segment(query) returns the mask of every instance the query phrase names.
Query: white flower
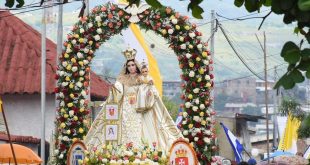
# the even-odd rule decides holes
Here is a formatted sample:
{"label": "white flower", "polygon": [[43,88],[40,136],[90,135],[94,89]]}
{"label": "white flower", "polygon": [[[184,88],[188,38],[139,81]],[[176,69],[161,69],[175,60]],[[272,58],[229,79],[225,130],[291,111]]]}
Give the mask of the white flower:
{"label": "white flower", "polygon": [[70,139],[66,136],[64,136],[63,139],[63,141],[68,141]]}
{"label": "white flower", "polygon": [[135,159],[133,163],[137,163],[138,164],[142,162],[138,159]]}
{"label": "white flower", "polygon": [[210,80],[211,79],[209,75],[205,75],[205,78],[206,80]]}
{"label": "white flower", "polygon": [[102,160],[103,163],[107,163],[109,161],[105,158],[103,159]]}
{"label": "white flower", "polygon": [[186,102],[185,105],[186,108],[190,108],[191,104],[190,102]]}
{"label": "white flower", "polygon": [[200,138],[196,137],[195,136],[194,141],[198,141],[199,139]]}
{"label": "white flower", "polygon": [[116,160],[111,160],[110,163],[117,163]]}
{"label": "white flower", "polygon": [[208,149],[207,144],[204,149],[204,151],[207,151]]}
{"label": "white flower", "polygon": [[207,59],[210,60],[211,58],[211,56],[207,56]]}
{"label": "white flower", "polygon": [[92,23],[88,23],[88,27],[90,28],[94,26],[93,25]]}
{"label": "white flower", "polygon": [[200,121],[200,117],[198,116],[194,116],[193,119],[194,121],[199,122]]}
{"label": "white flower", "polygon": [[186,135],[184,136],[188,135],[188,130],[184,130],[183,133],[183,135]]}
{"label": "white flower", "polygon": [[205,109],[205,105],[204,104],[200,104],[199,108],[202,110]]}
{"label": "white flower", "polygon": [[204,142],[208,144],[212,143],[210,142],[212,141],[208,138],[207,137],[203,138]]}
{"label": "white flower", "polygon": [[129,160],[124,160],[123,162],[124,164],[128,164],[129,162]]}
{"label": "white flower", "polygon": [[64,75],[64,71],[60,71],[59,74],[59,76],[63,76]]}
{"label": "white flower", "polygon": [[184,50],[185,48],[186,50],[186,44],[182,44],[181,46],[180,44],[180,48]]}
{"label": "white flower", "polygon": [[211,118],[209,117],[206,118],[207,121],[211,121]]}
{"label": "white flower", "polygon": [[[196,88],[192,91],[197,94],[197,92],[198,94],[200,89],[199,88]],[[198,104],[199,104],[199,103],[198,102]]]}
{"label": "white flower", "polygon": [[202,44],[198,44],[197,47],[198,49],[202,49]]}
{"label": "white flower", "polygon": [[84,99],[81,99],[80,102],[81,105],[84,105],[85,101]]}
{"label": "white flower", "polygon": [[79,69],[75,66],[73,66],[71,70],[74,72],[75,72]]}
{"label": "white flower", "polygon": [[186,53],[186,56],[188,59],[191,58],[192,55],[190,53]]}
{"label": "white flower", "polygon": [[76,40],[75,39],[71,41],[72,44],[76,44]]}
{"label": "white flower", "polygon": [[100,16],[96,16],[95,19],[97,22],[101,22],[101,17]]}
{"label": "white flower", "polygon": [[85,90],[83,90],[82,89],[81,94],[85,99],[87,95],[86,94]]}
{"label": "white flower", "polygon": [[199,104],[199,100],[198,97],[195,101],[196,104]]}
{"label": "white flower", "polygon": [[175,31],[173,29],[169,29],[168,32],[170,34],[171,34]]}
{"label": "white flower", "polygon": [[61,92],[60,91],[59,96],[60,98],[64,98],[64,94]]}
{"label": "white flower", "polygon": [[100,36],[99,35],[95,35],[94,38],[97,42],[98,41],[100,40]]}
{"label": "white flower", "polygon": [[70,83],[66,82],[62,82],[62,86],[64,87],[68,85]]}
{"label": "white flower", "polygon": [[55,151],[54,149],[54,152],[57,156],[59,152],[59,151],[57,148]]}
{"label": "white flower", "polygon": [[187,112],[183,112],[182,114],[184,118],[187,117],[188,113],[187,115]]}
{"label": "white flower", "polygon": [[194,71],[190,71],[189,73],[189,77],[194,77],[195,76],[195,72]]}
{"label": "white flower", "polygon": [[182,125],[186,125],[187,123],[185,119],[183,122],[182,120]]}
{"label": "white flower", "polygon": [[99,28],[95,31],[99,34],[103,33],[102,32],[102,29],[100,28]]}
{"label": "white flower", "polygon": [[63,61],[62,64],[63,67],[65,67],[69,64],[65,61]]}
{"label": "white flower", "polygon": [[75,111],[71,110],[70,109],[69,114],[71,117],[74,116],[74,112]]}
{"label": "white flower", "polygon": [[207,60],[203,60],[203,62],[205,65],[209,65],[209,61]]}
{"label": "white flower", "polygon": [[200,133],[201,131],[201,129],[200,128],[196,128],[195,131],[195,132]]}
{"label": "white flower", "polygon": [[67,46],[66,53],[69,53],[73,51],[68,47]]}
{"label": "white flower", "polygon": [[179,39],[182,43],[184,41],[184,37],[180,36]]}
{"label": "white flower", "polygon": [[197,112],[196,111],[198,110],[198,107],[197,106],[193,106],[193,111]]}
{"label": "white flower", "polygon": [[84,48],[84,53],[88,53],[89,51],[89,49],[88,48]]}
{"label": "white flower", "polygon": [[82,53],[78,52],[77,55],[78,58],[83,58],[84,57]]}
{"label": "white flower", "polygon": [[83,84],[81,82],[77,82],[75,85],[80,88],[81,88]]}
{"label": "white flower", "polygon": [[173,19],[170,21],[174,24],[177,24],[178,22],[178,20],[177,19]]}
{"label": "white flower", "polygon": [[90,62],[88,60],[83,60],[84,65],[86,65]]}
{"label": "white flower", "polygon": [[206,130],[205,132],[207,135],[211,135],[211,131],[210,130]]}
{"label": "white flower", "polygon": [[59,159],[63,159],[64,155],[62,154],[60,154],[59,157]]}
{"label": "white flower", "polygon": [[116,162],[119,163],[121,163],[119,164],[123,163],[123,160],[120,159]]}
{"label": "white flower", "polygon": [[80,70],[79,73],[80,76],[83,76],[85,73],[85,71]]}
{"label": "white flower", "polygon": [[60,104],[60,106],[64,106],[65,105],[64,101],[61,101]]}
{"label": "white flower", "polygon": [[191,50],[193,47],[193,45],[191,44],[188,46]]}
{"label": "white flower", "polygon": [[189,36],[192,38],[194,38],[196,36],[195,33],[191,32],[190,34],[189,32]]}

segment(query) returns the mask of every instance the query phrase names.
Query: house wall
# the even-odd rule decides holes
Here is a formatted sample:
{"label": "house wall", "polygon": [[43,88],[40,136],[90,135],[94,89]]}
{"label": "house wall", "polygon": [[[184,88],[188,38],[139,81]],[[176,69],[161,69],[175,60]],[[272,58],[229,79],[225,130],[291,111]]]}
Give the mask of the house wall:
{"label": "house wall", "polygon": [[[42,126],[41,117],[41,99],[40,94],[35,94],[31,95],[25,94],[26,95],[14,94],[8,95],[2,95],[4,104],[5,113],[7,120],[9,128],[10,134],[15,135],[32,136],[37,138],[41,138],[41,124]],[[46,94],[46,101],[45,124],[45,140],[50,141],[52,134],[54,130],[55,110],[55,99],[54,95]]]}

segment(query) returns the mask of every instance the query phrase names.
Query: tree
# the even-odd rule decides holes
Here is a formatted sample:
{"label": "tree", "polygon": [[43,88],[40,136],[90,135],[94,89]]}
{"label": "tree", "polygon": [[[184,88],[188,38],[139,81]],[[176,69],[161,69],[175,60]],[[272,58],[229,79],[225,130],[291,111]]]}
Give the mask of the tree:
{"label": "tree", "polygon": [[168,98],[164,96],[163,95],[162,99],[165,106],[169,112],[169,113],[173,119],[177,119],[176,118],[178,114],[178,110],[179,108],[178,104],[177,104]]}
{"label": "tree", "polygon": [[301,105],[296,101],[297,100],[284,98],[281,103],[279,110],[279,113],[286,116],[290,114],[293,118],[296,118],[301,121],[301,124],[298,130],[298,137],[301,138],[309,138],[310,136],[310,114],[306,114],[301,108]]}

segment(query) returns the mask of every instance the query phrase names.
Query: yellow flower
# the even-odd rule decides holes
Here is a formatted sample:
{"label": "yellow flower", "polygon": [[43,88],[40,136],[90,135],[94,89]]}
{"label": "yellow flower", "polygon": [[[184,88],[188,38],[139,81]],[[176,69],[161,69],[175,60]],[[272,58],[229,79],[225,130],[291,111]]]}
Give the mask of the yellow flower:
{"label": "yellow flower", "polygon": [[70,96],[72,98],[74,98],[74,94],[71,93]]}
{"label": "yellow flower", "polygon": [[80,38],[79,41],[81,43],[85,42],[84,41],[84,38]]}
{"label": "yellow flower", "polygon": [[85,109],[84,108],[80,108],[80,112],[84,112]]}
{"label": "yellow flower", "polygon": [[72,47],[71,43],[68,43],[67,48],[71,48]]}
{"label": "yellow flower", "polygon": [[201,59],[202,58],[198,57],[197,56],[196,61],[201,61]]}
{"label": "yellow flower", "polygon": [[79,159],[78,162],[78,164],[83,164],[83,160],[81,159]]}
{"label": "yellow flower", "polygon": [[83,81],[84,79],[85,78],[81,77],[80,76],[79,81]]}
{"label": "yellow flower", "polygon": [[72,107],[73,105],[73,103],[68,103],[67,105],[68,107]]}
{"label": "yellow flower", "polygon": [[61,108],[61,113],[65,113],[65,109],[63,108]]}
{"label": "yellow flower", "polygon": [[164,30],[163,28],[162,33],[164,36],[167,32],[167,30],[165,29]]}
{"label": "yellow flower", "polygon": [[192,67],[194,67],[194,63],[190,62],[189,61],[189,66]]}
{"label": "yellow flower", "polygon": [[204,74],[204,69],[202,68],[200,68],[199,71],[200,74]]}
{"label": "yellow flower", "polygon": [[86,138],[85,134],[83,137],[83,140],[87,139]]}
{"label": "yellow flower", "polygon": [[84,65],[83,61],[80,61],[78,62],[80,66],[83,66]]}
{"label": "yellow flower", "polygon": [[200,112],[200,115],[201,117],[204,116],[204,112]]}
{"label": "yellow flower", "polygon": [[74,142],[78,140],[77,138],[73,138],[72,141]]}
{"label": "yellow flower", "polygon": [[65,80],[68,81],[70,81],[70,77],[68,76],[66,76]]}
{"label": "yellow flower", "polygon": [[79,38],[79,35],[78,34],[74,34],[74,35],[75,38]]}
{"label": "yellow flower", "polygon": [[185,28],[185,30],[189,30],[191,28],[187,25],[183,28]]}
{"label": "yellow flower", "polygon": [[170,18],[171,20],[176,18],[175,17],[173,14]]}
{"label": "yellow flower", "polygon": [[71,89],[74,87],[73,83],[70,83],[69,85],[69,89],[70,87]]}
{"label": "yellow flower", "polygon": [[108,144],[107,147],[108,150],[112,150],[112,145],[110,144]]}
{"label": "yellow flower", "polygon": [[65,128],[66,124],[65,123],[61,123],[60,126],[61,128]]}
{"label": "yellow flower", "polygon": [[190,48],[188,49],[193,49],[193,45],[190,44],[188,47]]}
{"label": "yellow flower", "polygon": [[188,126],[190,129],[193,128],[193,124],[189,124]]}
{"label": "yellow flower", "polygon": [[69,63],[66,68],[67,70],[71,70],[72,67]]}
{"label": "yellow flower", "polygon": [[75,115],[73,118],[74,121],[77,121],[78,119],[77,115],[76,117]]}
{"label": "yellow flower", "polygon": [[201,82],[202,78],[200,76],[197,81],[197,82]]}
{"label": "yellow flower", "polygon": [[66,133],[69,134],[72,132],[69,130],[67,130]]}
{"label": "yellow flower", "polygon": [[105,149],[106,147],[106,145],[104,143],[102,146],[102,149]]}
{"label": "yellow flower", "polygon": [[96,150],[95,152],[95,156],[96,154],[98,156],[100,152],[98,151],[100,150]]}
{"label": "yellow flower", "polygon": [[69,58],[69,54],[65,53],[64,56],[65,58]]}
{"label": "yellow flower", "polygon": [[83,120],[83,121],[84,124],[88,124],[88,121],[87,120]]}
{"label": "yellow flower", "polygon": [[207,88],[211,87],[211,83],[209,81],[206,85],[206,87],[209,87]]}
{"label": "yellow flower", "polygon": [[203,57],[207,57],[208,53],[207,52],[203,52],[202,55]]}
{"label": "yellow flower", "polygon": [[189,94],[188,97],[190,99],[194,98],[193,97],[192,94]]}
{"label": "yellow flower", "polygon": [[71,62],[74,63],[76,63],[76,59],[75,58],[71,58]]}
{"label": "yellow flower", "polygon": [[68,114],[64,114],[64,118],[68,118],[69,117]]}
{"label": "yellow flower", "polygon": [[79,128],[79,133],[82,133],[80,134],[84,133],[84,129],[83,128]]}
{"label": "yellow flower", "polygon": [[174,27],[178,30],[181,28],[179,27],[181,26],[177,25]]}
{"label": "yellow flower", "polygon": [[204,119],[203,121],[202,119],[201,124],[205,126],[206,125],[206,121]]}
{"label": "yellow flower", "polygon": [[89,160],[90,159],[86,157],[84,160],[86,161],[84,162],[88,162]]}
{"label": "yellow flower", "polygon": [[88,42],[90,46],[91,45],[93,44],[93,41],[90,41]]}

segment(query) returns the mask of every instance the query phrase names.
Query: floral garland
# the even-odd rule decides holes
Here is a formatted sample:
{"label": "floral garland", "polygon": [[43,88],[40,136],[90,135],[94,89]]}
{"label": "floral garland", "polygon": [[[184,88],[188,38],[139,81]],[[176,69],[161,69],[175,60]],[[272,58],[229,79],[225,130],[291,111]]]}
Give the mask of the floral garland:
{"label": "floral garland", "polygon": [[[95,50],[99,48],[102,43],[106,41],[112,36],[121,32],[121,30],[127,28],[130,24],[129,20],[131,15],[127,13],[116,5],[109,3],[105,5],[98,6],[93,9],[88,17],[83,17],[74,25],[71,33],[67,35],[67,40],[64,44],[64,49],[59,61],[56,77],[58,81],[54,93],[58,93],[59,107],[57,110],[57,119],[56,123],[57,127],[56,140],[55,144],[57,149],[55,150],[56,160],[57,164],[65,164],[68,150],[74,140],[83,139],[87,132],[88,121],[87,117],[89,113],[87,96],[89,83],[90,63],[94,55]],[[177,56],[179,61],[179,65],[182,70],[181,79],[185,81],[182,83],[183,93],[181,96],[185,103],[185,111],[181,129],[186,140],[190,142],[195,149],[200,163],[204,164],[212,161],[212,153],[218,148],[214,145],[215,131],[211,124],[215,124],[212,117],[216,112],[209,108],[212,101],[210,97],[210,91],[213,86],[213,75],[210,74],[212,61],[209,53],[207,49],[207,44],[201,41],[201,33],[197,31],[195,24],[190,24],[187,16],[181,16],[169,7],[164,7],[159,9],[148,9],[138,15],[140,22],[136,23],[145,30],[152,30],[169,41],[171,50],[172,48]]]}
{"label": "floral garland", "polygon": [[149,147],[148,144],[144,144],[144,146],[138,147],[134,147],[132,143],[129,143],[125,145],[118,145],[114,146],[110,144],[106,145],[105,144],[103,145],[99,148],[94,148],[90,151],[86,151],[85,154],[85,158],[84,160],[80,160],[79,164],[86,165],[98,164],[117,165],[125,164],[154,165],[165,165],[168,163],[167,156],[161,150],[156,147],[156,143],[153,143],[153,147]]}

